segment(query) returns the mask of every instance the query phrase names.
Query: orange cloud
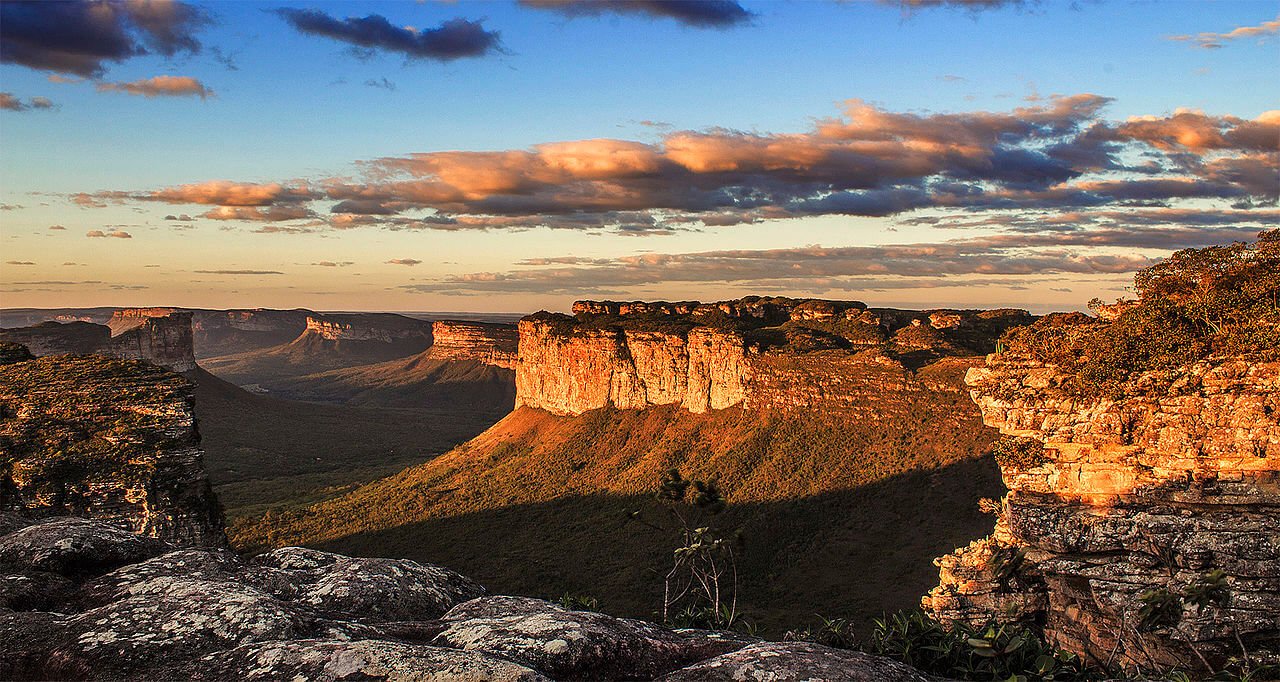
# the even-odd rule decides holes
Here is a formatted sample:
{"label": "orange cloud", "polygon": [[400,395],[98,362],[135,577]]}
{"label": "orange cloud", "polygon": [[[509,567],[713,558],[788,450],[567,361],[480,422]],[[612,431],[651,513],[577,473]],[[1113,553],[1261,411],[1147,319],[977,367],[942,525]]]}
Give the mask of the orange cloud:
{"label": "orange cloud", "polygon": [[86,237],[95,238],[110,238],[131,239],[132,235],[125,231],[119,230],[107,232],[100,230],[91,230],[86,233]]}
{"label": "orange cloud", "polygon": [[119,92],[151,98],[162,96],[199,96],[202,100],[213,95],[213,91],[208,88],[195,78],[187,76],[157,76],[152,78],[129,82],[105,82],[97,84],[96,89],[101,92]]}
{"label": "orange cloud", "polygon": [[1248,38],[1265,38],[1280,32],[1280,16],[1276,19],[1263,22],[1255,26],[1243,26],[1224,33],[1208,32],[1203,32],[1193,35],[1179,35],[1169,36],[1170,40],[1195,43],[1195,47],[1207,49],[1216,49],[1224,47],[1224,42]]}
{"label": "orange cloud", "polygon": [[278,203],[299,202],[316,196],[304,186],[292,187],[277,183],[255,184],[220,180],[178,186],[144,194],[139,198],[173,204],[199,204],[238,207],[268,206]]}

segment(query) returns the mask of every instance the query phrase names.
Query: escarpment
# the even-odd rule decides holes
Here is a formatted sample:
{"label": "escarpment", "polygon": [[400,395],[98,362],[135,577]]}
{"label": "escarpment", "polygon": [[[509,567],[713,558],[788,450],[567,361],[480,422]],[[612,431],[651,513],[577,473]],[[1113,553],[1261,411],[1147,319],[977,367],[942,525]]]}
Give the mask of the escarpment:
{"label": "escarpment", "polygon": [[755,297],[714,303],[576,301],[573,317],[542,312],[520,321],[519,361],[516,370],[517,405],[543,409],[568,416],[607,406],[629,409],[676,404],[696,414],[741,405],[748,407],[840,408],[858,401],[847,397],[876,382],[858,381],[859,376],[897,375],[884,380],[905,383],[903,361],[911,362],[913,353],[929,360],[948,355],[972,355],[994,348],[994,340],[1006,328],[1031,321],[1025,311],[909,311],[870,309],[858,302]]}
{"label": "escarpment", "polygon": [[109,521],[138,533],[185,546],[225,545],[222,516],[205,473],[193,411],[193,386],[183,378],[153,365],[98,356],[57,356],[23,360],[21,354],[14,354],[15,361],[0,366],[0,509],[38,517],[70,514]]}
{"label": "escarpment", "polygon": [[84,322],[48,322],[28,327],[0,330],[0,340],[25,345],[35,356],[86,355],[103,355],[116,358],[143,360],[177,372],[189,372],[196,368],[192,331],[192,313],[183,311],[168,312],[161,317],[157,314],[170,309],[131,309],[117,312],[108,326]]}
{"label": "escarpment", "polygon": [[1010,336],[1007,347],[965,377],[986,424],[1005,434],[994,448],[1008,492],[992,535],[939,559],[941,582],[924,600],[924,606],[945,622],[1019,619],[1039,627],[1048,639],[1095,662],[1129,668],[1193,670],[1206,676],[1229,665],[1249,667],[1280,663],[1280,353],[1280,308],[1280,232],[1272,231],[1255,243],[1180,252],[1136,276],[1137,300],[1096,306],[1100,316],[1052,315]]}
{"label": "escarpment", "polygon": [[473,360],[489,365],[514,370],[516,366],[519,340],[518,329],[512,325],[463,321],[434,321],[432,325],[432,345],[426,356],[433,360]]}
{"label": "escarpment", "polygon": [[[1219,356],[1169,371],[1143,374],[1122,395],[1086,398],[1069,394],[1060,387],[1072,377],[1043,363],[999,355],[966,376],[986,423],[1006,434],[1009,455],[998,458],[1009,492],[992,535],[939,560],[942,582],[923,602],[940,620],[979,623],[989,619],[1023,618],[1041,624],[1048,639],[1097,661],[1115,660],[1150,667],[1198,667],[1201,655],[1217,663],[1246,651],[1260,661],[1280,659],[1280,394],[1280,363]],[[1177,594],[1210,570],[1225,571],[1232,595],[1228,605],[1189,610],[1173,627],[1154,628],[1144,612],[1144,594]]]}

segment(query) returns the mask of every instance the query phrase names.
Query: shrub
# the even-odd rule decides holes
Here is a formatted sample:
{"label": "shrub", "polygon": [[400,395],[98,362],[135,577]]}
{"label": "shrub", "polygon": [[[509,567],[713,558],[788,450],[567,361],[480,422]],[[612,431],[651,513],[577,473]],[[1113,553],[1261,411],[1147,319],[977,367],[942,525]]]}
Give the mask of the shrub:
{"label": "shrub", "polygon": [[992,452],[998,464],[1003,468],[1011,468],[1017,470],[1023,470],[1039,466],[1049,461],[1045,453],[1044,444],[1036,438],[1026,437],[1005,436],[995,442],[992,446]]}
{"label": "shrub", "polygon": [[1100,679],[1100,675],[1089,669],[1076,654],[1052,648],[1030,630],[1014,625],[991,624],[976,628],[961,624],[948,627],[919,611],[897,613],[874,620],[874,629],[865,650],[870,653],[896,659],[932,675],[961,680],[1049,680],[1061,681]]}

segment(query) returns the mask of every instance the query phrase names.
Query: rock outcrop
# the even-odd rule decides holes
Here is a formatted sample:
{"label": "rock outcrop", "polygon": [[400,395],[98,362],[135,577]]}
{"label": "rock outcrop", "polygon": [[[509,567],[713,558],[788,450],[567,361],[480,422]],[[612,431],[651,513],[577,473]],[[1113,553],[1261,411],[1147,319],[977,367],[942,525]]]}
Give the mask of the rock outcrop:
{"label": "rock outcrop", "polygon": [[185,379],[151,364],[93,356],[77,357],[57,356],[0,364],[0,510],[17,511],[30,516],[75,515],[110,521],[132,531],[179,545],[225,545],[221,512],[204,471],[193,412],[193,387]]}
{"label": "rock outcrop", "polygon": [[432,322],[432,345],[426,356],[433,360],[472,360],[510,370],[516,369],[519,335],[517,327],[512,325],[464,321],[440,321]]}
{"label": "rock outcrop", "polygon": [[837,409],[857,402],[873,383],[858,380],[866,372],[901,386],[911,380],[903,362],[886,354],[971,355],[993,349],[996,337],[1008,327],[1031,321],[1025,311],[917,311],[869,310],[862,303],[847,301],[748,298],[707,304],[699,303],[579,301],[574,304],[575,317],[543,313],[527,317],[519,323],[519,361],[516,367],[516,406],[540,408],[556,414],[572,415],[607,406],[629,409],[675,404],[696,413],[736,406]]}
{"label": "rock outcrop", "polygon": [[[1056,367],[1006,353],[989,357],[986,367],[971,370],[966,379],[987,423],[1007,435],[996,451],[1009,492],[993,534],[939,560],[942,582],[923,602],[941,620],[977,623],[993,618],[1020,618],[1039,625],[1051,641],[1094,660],[1154,667],[1198,668],[1205,659],[1218,668],[1227,657],[1248,654],[1255,664],[1280,661],[1280,363],[1222,356],[1131,378],[1120,394],[1096,398],[1065,390],[1070,378]],[[1175,624],[1153,622],[1143,607],[1164,595],[1182,594],[1213,569],[1224,571],[1230,599],[1225,605],[1187,607]]]}
{"label": "rock outcrop", "polygon": [[431,341],[430,324],[421,321],[393,314],[361,313],[363,314],[312,314],[307,317],[305,331],[328,341],[350,341],[396,343],[408,341],[421,343],[424,349]]}
{"label": "rock outcrop", "polygon": [[923,682],[929,678],[890,660],[811,644],[758,642],[755,638],[692,630],[671,630],[650,623],[567,609],[538,599],[490,596],[467,578],[441,567],[398,559],[358,559],[312,550],[287,547],[250,559],[219,549],[176,549],[160,541],[138,537],[101,522],[62,518],[30,523],[0,538],[0,679],[399,680],[475,681],[626,680],[884,680]]}
{"label": "rock outcrop", "polygon": [[85,322],[47,322],[28,327],[0,330],[0,340],[25,345],[35,356],[84,355],[103,355],[114,358],[143,360],[177,372],[189,372],[196,368],[192,328],[192,312],[169,309],[149,309],[119,310],[107,326]]}
{"label": "rock outcrop", "polygon": [[174,312],[162,317],[144,317],[139,324],[114,334],[102,353],[116,358],[144,360],[179,373],[196,370],[192,330],[192,312]]}

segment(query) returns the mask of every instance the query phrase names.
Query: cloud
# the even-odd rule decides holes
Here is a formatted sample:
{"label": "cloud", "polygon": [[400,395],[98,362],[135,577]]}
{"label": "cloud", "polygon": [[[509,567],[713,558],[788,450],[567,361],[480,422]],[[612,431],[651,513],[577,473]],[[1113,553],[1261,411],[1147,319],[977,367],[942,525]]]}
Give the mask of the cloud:
{"label": "cloud", "polygon": [[395,84],[384,77],[377,79],[369,79],[364,82],[364,86],[384,89],[390,91],[395,91],[397,88]]}
{"label": "cloud", "polygon": [[65,231],[68,229],[64,226],[60,225],[53,225],[48,227],[48,230],[53,231]]}
{"label": "cloud", "polygon": [[397,258],[386,261],[387,264],[392,264],[410,266],[415,266],[423,262],[423,261],[411,258]]}
{"label": "cloud", "polygon": [[170,214],[164,216],[164,220],[168,221],[187,222],[194,222],[196,219],[187,214],[178,214],[180,215]]}
{"label": "cloud", "polygon": [[319,261],[321,262],[312,263],[313,266],[328,267],[345,267],[355,264],[351,261],[333,262],[335,261]]}
{"label": "cloud", "polygon": [[201,46],[195,35],[210,21],[205,11],[183,2],[159,0],[128,0],[121,2],[83,2],[7,1],[0,4],[0,62],[18,64],[29,68],[88,77],[99,77],[105,70],[107,62],[121,62],[137,56],[154,53],[171,56],[180,52],[199,53]]}
{"label": "cloud", "polygon": [[1193,35],[1180,35],[1168,36],[1169,40],[1188,42],[1192,43],[1194,47],[1205,49],[1217,49],[1225,47],[1224,43],[1240,39],[1253,38],[1265,39],[1280,32],[1280,16],[1275,19],[1263,22],[1254,26],[1243,26],[1224,33],[1204,32]]}
{"label": "cloud", "polygon": [[7,265],[26,266],[33,266],[37,264],[35,262],[27,261],[23,261],[11,260],[6,262]]}
{"label": "cloud", "polygon": [[280,8],[275,11],[299,32],[331,39],[369,50],[382,50],[401,53],[412,59],[425,59],[444,61],[481,56],[499,50],[499,32],[485,30],[481,22],[456,18],[443,22],[438,28],[421,30],[410,27],[395,26],[382,15],[372,14],[362,18],[354,17],[339,19],[318,10]]}
{"label": "cloud", "polygon": [[217,270],[195,270],[194,272],[198,274],[231,275],[280,275],[285,273],[280,271],[268,270],[246,270],[221,269]]}
{"label": "cloud", "polygon": [[734,0],[521,0],[521,4],[528,7],[554,11],[570,16],[597,15],[608,13],[645,15],[649,17],[671,19],[686,25],[701,28],[726,28],[749,23],[757,16]]}
{"label": "cloud", "polygon": [[131,239],[132,235],[126,231],[118,230],[106,232],[101,230],[91,230],[86,233],[86,237],[95,238],[110,238]]}
{"label": "cloud", "polygon": [[202,100],[215,94],[197,79],[189,76],[157,76],[152,78],[129,82],[105,82],[96,84],[96,89],[100,92],[119,92],[151,98],[158,97],[168,97],[199,96]]}
{"label": "cloud", "polygon": [[1047,276],[1098,277],[1125,275],[1155,263],[1156,258],[1133,251],[1137,249],[1168,250],[1221,243],[1225,238],[1252,239],[1258,230],[1222,230],[1210,227],[1172,228],[1135,231],[1119,227],[1050,234],[1001,234],[938,242],[875,246],[830,247],[816,246],[760,250],[730,250],[671,254],[649,253],[613,258],[556,257],[527,259],[516,264],[519,270],[469,273],[403,286],[404,290],[455,295],[513,294],[574,295],[607,291],[620,292],[650,285],[688,284],[690,293],[710,283],[739,285],[745,288],[815,292],[965,286],[1026,286],[1044,282]]}
{"label": "cloud", "polygon": [[9,92],[0,92],[0,110],[18,111],[39,110],[49,110],[58,108],[52,101],[45,97],[39,96],[33,97],[24,102],[18,97]]}

